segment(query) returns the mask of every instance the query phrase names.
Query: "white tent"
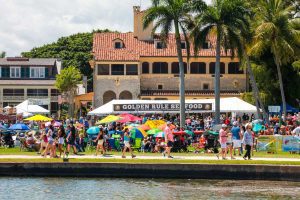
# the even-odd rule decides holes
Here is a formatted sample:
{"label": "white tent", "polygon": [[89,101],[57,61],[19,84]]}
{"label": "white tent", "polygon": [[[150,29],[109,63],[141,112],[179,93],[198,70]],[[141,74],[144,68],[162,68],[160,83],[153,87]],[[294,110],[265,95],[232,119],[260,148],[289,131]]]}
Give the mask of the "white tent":
{"label": "white tent", "polygon": [[30,113],[35,114],[49,114],[50,112],[50,111],[38,105],[28,105],[28,100],[25,101],[21,103],[16,106],[15,105],[16,111],[17,114],[21,114],[25,113],[26,114]]}
{"label": "white tent", "polygon": [[[116,114],[124,112],[129,113],[179,113],[179,109],[175,106],[178,109],[165,110],[159,108],[163,108],[167,104],[175,104],[178,106],[180,100],[113,100],[88,113],[88,115],[99,115]],[[236,97],[230,98],[221,98],[220,103],[220,111],[222,112],[243,113],[241,112],[248,113],[256,113],[256,107]],[[215,99],[197,99],[195,100],[186,100],[186,104],[193,106],[194,104],[196,107],[193,109],[186,109],[186,113],[192,113],[215,112]],[[125,110],[127,111],[122,110],[116,111],[116,106],[122,105],[130,105],[132,109]],[[197,110],[197,105],[202,104],[204,105],[209,104],[211,105],[211,109],[198,109]],[[156,109],[151,109],[151,107],[147,110],[139,109],[148,104],[155,104]]]}

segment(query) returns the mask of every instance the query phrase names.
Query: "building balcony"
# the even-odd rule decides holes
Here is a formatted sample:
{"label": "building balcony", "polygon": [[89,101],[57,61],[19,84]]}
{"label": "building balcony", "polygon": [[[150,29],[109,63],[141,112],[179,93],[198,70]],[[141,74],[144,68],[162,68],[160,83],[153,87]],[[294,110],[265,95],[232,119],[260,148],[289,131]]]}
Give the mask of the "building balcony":
{"label": "building balcony", "polygon": [[3,96],[3,101],[24,101],[25,99],[25,97],[23,96]]}
{"label": "building balcony", "polygon": [[[179,96],[179,91],[177,90],[141,90],[141,96]],[[185,93],[186,96],[212,96],[214,95],[214,91],[212,90],[186,90]],[[240,95],[240,91],[236,90],[221,90],[220,93],[224,96],[230,96],[235,95],[233,96],[238,96]]]}

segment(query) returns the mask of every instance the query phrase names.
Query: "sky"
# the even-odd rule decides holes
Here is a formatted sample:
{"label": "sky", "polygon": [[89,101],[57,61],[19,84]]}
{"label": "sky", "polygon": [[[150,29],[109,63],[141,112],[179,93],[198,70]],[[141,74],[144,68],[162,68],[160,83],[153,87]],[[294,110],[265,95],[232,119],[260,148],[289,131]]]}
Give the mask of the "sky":
{"label": "sky", "polygon": [[94,29],[108,29],[123,32],[133,31],[133,14],[132,7],[140,4],[143,10],[151,5],[151,0],[0,0],[0,52],[5,51],[7,56],[20,56],[21,52],[30,50],[35,47],[54,42],[59,38],[80,32],[88,32]]}

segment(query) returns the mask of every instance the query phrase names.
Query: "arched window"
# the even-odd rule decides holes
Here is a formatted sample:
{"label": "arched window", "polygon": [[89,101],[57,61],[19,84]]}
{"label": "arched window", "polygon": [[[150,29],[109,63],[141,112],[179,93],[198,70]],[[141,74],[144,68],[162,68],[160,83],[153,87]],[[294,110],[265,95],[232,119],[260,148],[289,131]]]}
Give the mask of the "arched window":
{"label": "arched window", "polygon": [[168,74],[168,63],[164,62],[154,62],[153,65],[153,73],[156,74]]}
{"label": "arched window", "polygon": [[[209,73],[211,74],[215,74],[215,62],[211,62],[209,66]],[[220,74],[225,74],[225,63],[221,62],[220,65]]]}
{"label": "arched window", "polygon": [[122,91],[119,96],[119,99],[127,99],[128,100],[133,99],[132,94],[131,92],[127,91]]}
{"label": "arched window", "polygon": [[242,74],[244,73],[242,69],[240,67],[240,63],[238,62],[230,62],[228,65],[228,73],[231,74]]}
{"label": "arched window", "polygon": [[[179,74],[179,62],[173,62],[171,66],[171,73],[174,74]],[[187,63],[184,62],[184,72],[186,75],[187,71]]]}
{"label": "arched window", "polygon": [[149,74],[149,63],[147,62],[143,62],[142,65],[142,73],[145,74]]}
{"label": "arched window", "polygon": [[114,99],[116,99],[116,96],[115,92],[111,91],[106,91],[103,95],[103,104],[105,104],[109,102]]}
{"label": "arched window", "polygon": [[191,65],[191,74],[206,74],[206,63],[202,62],[192,62]]}

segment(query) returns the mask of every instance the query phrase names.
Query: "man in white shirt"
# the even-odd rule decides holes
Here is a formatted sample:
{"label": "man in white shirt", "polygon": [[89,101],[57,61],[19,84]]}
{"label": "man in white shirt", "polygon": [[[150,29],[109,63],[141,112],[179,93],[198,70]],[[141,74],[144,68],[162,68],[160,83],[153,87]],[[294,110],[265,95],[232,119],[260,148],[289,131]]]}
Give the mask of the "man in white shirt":
{"label": "man in white shirt", "polygon": [[293,135],[300,136],[300,126],[299,126],[295,128],[292,132]]}

